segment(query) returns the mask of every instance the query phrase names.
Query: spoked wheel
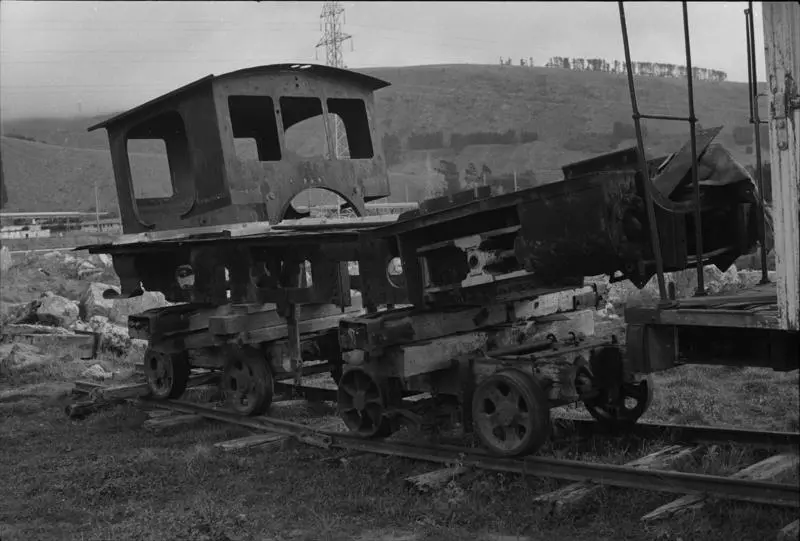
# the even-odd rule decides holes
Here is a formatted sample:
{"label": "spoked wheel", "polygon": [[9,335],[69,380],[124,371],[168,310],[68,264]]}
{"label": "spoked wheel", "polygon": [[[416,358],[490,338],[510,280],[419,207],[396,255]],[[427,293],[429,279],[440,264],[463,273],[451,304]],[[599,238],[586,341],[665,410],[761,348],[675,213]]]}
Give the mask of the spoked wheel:
{"label": "spoked wheel", "polygon": [[480,383],[475,390],[472,403],[472,415],[477,435],[483,444],[491,453],[504,457],[524,455],[534,452],[546,442],[551,430],[550,409],[546,395],[537,382],[530,376],[520,371],[511,369],[498,372],[490,376]]}
{"label": "spoked wheel", "polygon": [[235,412],[245,416],[253,416],[265,414],[271,405],[274,393],[274,380],[266,359],[255,349],[235,349],[231,353],[225,365],[222,377],[222,386],[229,404]]}
{"label": "spoked wheel", "polygon": [[652,401],[653,395],[653,386],[651,377],[649,375],[639,381],[635,382],[624,382],[612,388],[603,389],[598,396],[585,402],[585,406],[590,414],[599,422],[613,429],[630,429],[648,409]]}
{"label": "spoked wheel", "polygon": [[144,370],[147,383],[152,396],[158,400],[179,398],[185,392],[189,377],[190,369],[187,357],[184,353],[168,354],[148,348],[144,358]]}
{"label": "spoked wheel", "polygon": [[392,432],[390,420],[384,415],[387,403],[387,388],[361,368],[355,368],[343,373],[339,380],[337,392],[339,413],[345,424],[350,431],[367,438],[380,438],[389,436]]}

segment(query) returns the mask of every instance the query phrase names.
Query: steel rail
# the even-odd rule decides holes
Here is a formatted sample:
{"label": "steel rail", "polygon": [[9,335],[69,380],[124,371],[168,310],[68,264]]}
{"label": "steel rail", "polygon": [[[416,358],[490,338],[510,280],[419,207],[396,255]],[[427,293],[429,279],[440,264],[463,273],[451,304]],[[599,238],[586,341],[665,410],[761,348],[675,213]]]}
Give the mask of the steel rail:
{"label": "steel rail", "polygon": [[[608,427],[592,419],[579,419],[564,417],[554,417],[553,421],[569,423],[579,436],[625,436],[629,435],[643,439],[656,440],[662,439],[674,443],[688,443],[732,444],[776,448],[800,448],[800,432],[765,431],[734,428],[638,422],[631,427],[618,431]],[[142,403],[157,406],[162,403],[169,409],[185,408],[194,411],[195,407],[205,408],[206,416],[213,415],[223,422],[230,422],[261,429],[276,430],[284,421],[266,416],[251,418],[241,417],[223,410],[215,410],[192,403],[179,400],[162,402],[144,396],[137,399]],[[318,396],[328,399],[335,399],[335,390],[301,386],[296,388],[288,384],[278,385],[276,381],[276,389],[285,392],[294,390],[301,396],[307,396],[311,398]],[[87,394],[103,386],[93,382],[77,381],[73,392]],[[190,378],[190,385],[202,384],[209,377],[206,373]],[[145,388],[143,383],[140,387]]]}
{"label": "steel rail", "polygon": [[702,474],[649,470],[625,466],[581,462],[540,457],[502,458],[495,457],[480,449],[406,442],[365,440],[354,435],[320,430],[293,422],[265,417],[245,417],[182,401],[152,401],[146,399],[142,401],[161,408],[192,414],[260,430],[266,430],[289,436],[327,448],[338,448],[447,464],[455,463],[493,471],[553,478],[571,481],[587,481],[612,486],[682,494],[700,494],[724,499],[795,508],[800,508],[800,487],[788,484],[748,480]]}
{"label": "steel rail", "polygon": [[599,436],[630,435],[649,440],[663,439],[675,443],[693,443],[732,444],[767,447],[800,447],[800,432],[761,431],[735,428],[703,426],[682,425],[663,423],[645,423],[639,422],[623,431],[615,431],[594,420],[585,419],[553,418],[571,423],[578,433],[582,434]]}
{"label": "steel rail", "polygon": [[633,467],[537,457],[527,457],[520,459],[504,459],[477,453],[472,449],[451,450],[442,448],[431,450],[415,444],[391,442],[355,441],[349,439],[335,442],[330,446],[375,453],[449,464],[454,463],[493,471],[552,478],[570,481],[587,481],[612,486],[682,494],[700,494],[724,499],[796,508],[800,508],[800,488],[796,485],[755,481],[701,474],[651,470]]}

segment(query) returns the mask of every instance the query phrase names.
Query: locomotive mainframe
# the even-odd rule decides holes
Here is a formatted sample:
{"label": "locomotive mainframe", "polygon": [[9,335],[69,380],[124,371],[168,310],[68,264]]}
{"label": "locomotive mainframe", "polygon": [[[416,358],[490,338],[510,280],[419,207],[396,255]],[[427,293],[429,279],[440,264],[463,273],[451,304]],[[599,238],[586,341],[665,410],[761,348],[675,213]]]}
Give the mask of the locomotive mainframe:
{"label": "locomotive mainframe", "polygon": [[[643,286],[654,273],[643,202],[643,182],[670,186],[669,197],[663,197],[655,218],[673,234],[667,270],[682,270],[693,262],[692,245],[682,240],[690,236],[692,206],[684,196],[689,169],[687,146],[671,156],[648,161],[648,179],[637,172],[638,154],[632,148],[564,167],[565,181],[493,197],[487,187],[421,203],[419,209],[402,214],[395,223],[361,233],[366,237],[385,239],[401,254],[407,293],[413,308],[342,319],[339,341],[347,368],[339,384],[339,407],[347,426],[369,437],[392,432],[391,414],[401,409],[396,389],[425,390],[459,404],[465,429],[474,428],[485,447],[497,455],[512,456],[534,452],[549,436],[550,408],[581,401],[596,420],[622,428],[636,422],[652,401],[652,385],[648,376],[637,376],[616,337],[595,337],[593,313],[603,296],[597,285],[585,286],[585,276],[610,275]],[[710,183],[703,191],[703,216],[713,217],[713,226],[703,231],[705,259],[724,268],[755,245],[757,232],[754,186],[749,176],[720,146],[710,146],[720,128],[702,131],[700,162]]]}
{"label": "locomotive mainframe", "polygon": [[[533,452],[549,437],[550,408],[582,401],[597,420],[622,426],[636,422],[652,400],[652,384],[638,372],[614,337],[595,337],[593,312],[603,298],[602,288],[583,277],[605,274],[643,286],[656,272],[645,203],[647,183],[663,187],[656,210],[666,270],[682,270],[694,263],[694,203],[685,196],[689,174],[688,146],[672,155],[647,162],[647,172],[640,169],[637,149],[621,151],[564,167],[564,181],[501,195],[485,187],[425,201],[390,224],[361,217],[336,226],[294,217],[291,199],[309,187],[332,190],[362,217],[365,202],[389,195],[387,170],[375,130],[373,92],[389,83],[344,70],[312,65],[283,65],[260,67],[202,79],[99,125],[108,129],[125,236],[110,244],[88,247],[91,252],[111,254],[122,285],[121,296],[141,295],[144,289],[163,292],[174,305],[129,317],[130,336],[149,340],[144,366],[152,395],[163,399],[182,395],[192,367],[222,371],[222,387],[234,412],[256,416],[269,410],[276,379],[300,379],[308,370],[329,372],[336,378],[339,411],[349,429],[366,437],[387,437],[404,421],[424,421],[403,395],[429,393],[434,408],[456,407],[466,430],[475,429],[483,444],[496,455],[511,456]],[[719,147],[710,145],[719,128],[701,133],[697,149],[708,182],[702,187],[703,260],[725,268],[756,245],[756,201],[752,179]],[[131,177],[127,141],[138,137],[164,140],[171,170],[172,196],[138,198]],[[319,131],[304,136],[324,141],[323,156],[308,156],[289,149],[287,130],[296,123],[318,117],[324,120]],[[334,154],[332,114],[342,120],[350,148],[346,157]],[[240,157],[235,139],[252,138],[256,146],[255,157]],[[325,364],[303,368],[311,360],[324,360]]]}

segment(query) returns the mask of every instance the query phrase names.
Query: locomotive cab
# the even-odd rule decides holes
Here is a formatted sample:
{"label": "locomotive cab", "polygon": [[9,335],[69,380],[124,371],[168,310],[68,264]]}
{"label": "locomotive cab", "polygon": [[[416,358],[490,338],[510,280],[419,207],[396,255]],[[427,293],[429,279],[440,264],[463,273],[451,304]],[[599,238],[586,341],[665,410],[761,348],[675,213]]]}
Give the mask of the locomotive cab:
{"label": "locomotive cab", "polygon": [[349,208],[363,216],[365,202],[389,196],[388,173],[376,129],[373,92],[390,84],[385,81],[342,69],[316,65],[283,64],[255,67],[217,76],[210,75],[89,128],[107,129],[124,234],[260,222],[278,223],[286,218],[298,217],[291,207],[292,198],[308,188],[322,188],[338,194]]}

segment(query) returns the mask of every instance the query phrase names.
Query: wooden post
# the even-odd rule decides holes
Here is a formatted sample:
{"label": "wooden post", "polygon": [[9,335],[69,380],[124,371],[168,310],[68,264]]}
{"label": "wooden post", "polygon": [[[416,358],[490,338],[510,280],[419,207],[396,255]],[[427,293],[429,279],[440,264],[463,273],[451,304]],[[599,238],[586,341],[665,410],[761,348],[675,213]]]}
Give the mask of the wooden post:
{"label": "wooden post", "polygon": [[800,82],[800,5],[796,2],[762,2],[762,12],[766,58],[766,73],[770,105],[769,130],[774,233],[777,277],[777,289],[781,328],[790,331],[800,331],[800,94],[797,87]]}

